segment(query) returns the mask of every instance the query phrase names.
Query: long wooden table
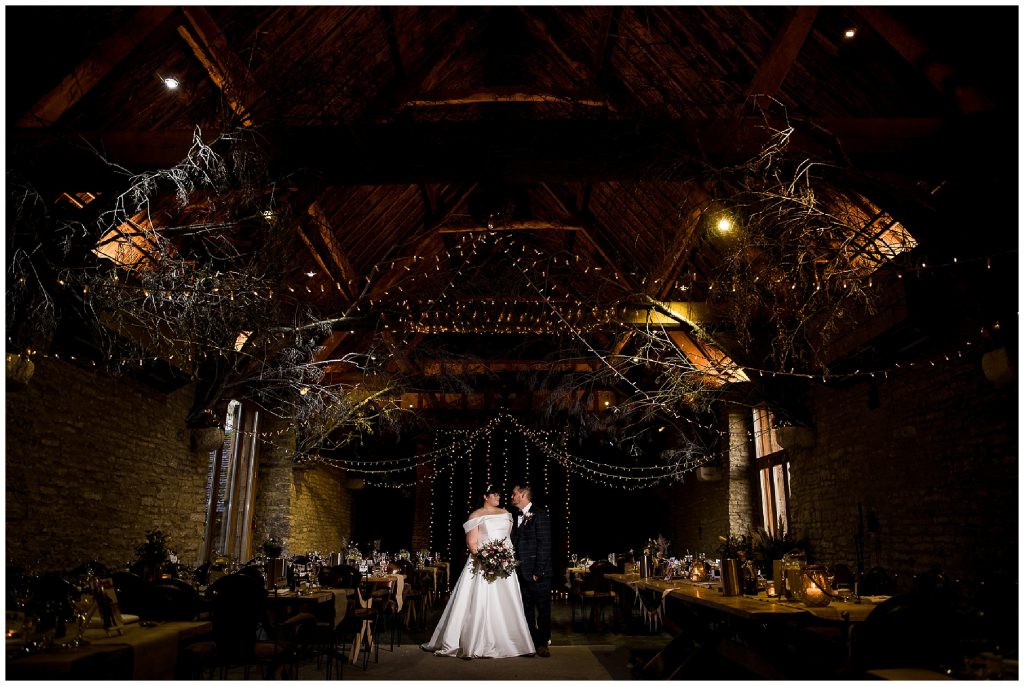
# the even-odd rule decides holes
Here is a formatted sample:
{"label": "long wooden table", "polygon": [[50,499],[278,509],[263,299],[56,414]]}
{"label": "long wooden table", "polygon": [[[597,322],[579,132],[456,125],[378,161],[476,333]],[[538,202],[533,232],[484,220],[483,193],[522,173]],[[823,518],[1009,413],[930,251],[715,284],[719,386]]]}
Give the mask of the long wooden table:
{"label": "long wooden table", "polygon": [[608,579],[635,589],[647,589],[661,593],[663,598],[669,595],[692,604],[710,608],[752,621],[793,620],[795,615],[810,615],[820,620],[857,622],[865,620],[875,606],[869,603],[833,603],[825,607],[808,607],[801,603],[770,598],[761,592],[756,596],[725,596],[717,585],[706,583],[697,583],[684,580],[643,579],[638,575],[628,574],[605,574]]}
{"label": "long wooden table", "polygon": [[286,617],[299,609],[310,612],[319,620],[325,620],[331,616],[336,627],[346,615],[349,596],[354,596],[354,589],[336,589],[322,588],[318,590],[304,592],[300,596],[297,592],[284,591],[268,594],[267,602],[279,617]]}
{"label": "long wooden table", "polygon": [[212,623],[207,621],[189,622],[159,622],[154,626],[131,624],[124,626],[121,633],[108,635],[103,629],[86,629],[84,636],[90,643],[77,648],[38,653],[7,660],[6,675],[8,679],[105,679],[164,680],[174,678],[181,642],[212,632]]}
{"label": "long wooden table", "polygon": [[[870,603],[835,602],[825,607],[807,607],[803,603],[767,598],[763,593],[756,596],[725,596],[717,584],[653,578],[644,579],[635,574],[606,574],[607,579],[632,589],[649,619],[657,618],[677,635],[645,668],[645,673],[652,678],[682,678],[686,676],[704,676],[685,672],[694,664],[698,664],[710,654],[717,660],[725,660],[765,679],[808,678],[808,673],[792,674],[793,663],[780,662],[780,656],[786,654],[786,640],[814,627],[823,630],[842,648],[847,647],[850,626],[867,618],[876,606]],[[673,611],[672,603],[679,604]]]}

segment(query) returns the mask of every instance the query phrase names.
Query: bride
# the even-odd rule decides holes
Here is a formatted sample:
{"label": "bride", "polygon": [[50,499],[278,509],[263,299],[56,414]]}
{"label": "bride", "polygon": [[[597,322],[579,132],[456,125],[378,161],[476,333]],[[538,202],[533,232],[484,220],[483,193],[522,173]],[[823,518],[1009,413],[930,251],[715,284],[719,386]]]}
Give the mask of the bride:
{"label": "bride", "polygon": [[498,658],[533,654],[535,649],[525,617],[520,587],[515,573],[488,582],[482,574],[474,570],[474,558],[480,547],[488,542],[509,538],[512,526],[512,515],[500,506],[500,496],[496,487],[487,485],[483,497],[484,506],[473,512],[463,526],[470,555],[431,638],[422,648],[435,654],[471,658],[485,657]]}

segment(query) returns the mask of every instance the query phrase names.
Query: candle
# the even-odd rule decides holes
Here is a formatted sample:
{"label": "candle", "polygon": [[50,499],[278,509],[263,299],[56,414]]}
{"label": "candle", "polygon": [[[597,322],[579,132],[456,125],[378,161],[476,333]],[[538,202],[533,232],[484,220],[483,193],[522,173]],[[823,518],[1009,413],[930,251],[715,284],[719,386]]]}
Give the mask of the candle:
{"label": "candle", "polygon": [[831,589],[826,571],[823,567],[811,565],[804,569],[803,601],[806,606],[811,607],[823,607],[829,605],[831,598]]}
{"label": "candle", "polygon": [[766,591],[767,597],[772,598],[778,598],[778,593],[776,589],[774,581],[768,581],[766,585]]}

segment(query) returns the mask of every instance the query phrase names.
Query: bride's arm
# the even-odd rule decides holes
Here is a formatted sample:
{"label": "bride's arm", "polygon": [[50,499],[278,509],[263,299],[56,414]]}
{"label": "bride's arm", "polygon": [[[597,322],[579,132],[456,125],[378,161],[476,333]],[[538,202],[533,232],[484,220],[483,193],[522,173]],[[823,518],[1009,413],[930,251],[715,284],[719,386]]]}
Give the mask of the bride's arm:
{"label": "bride's arm", "polygon": [[476,555],[478,551],[478,527],[474,526],[467,531],[466,538],[467,545],[471,554]]}

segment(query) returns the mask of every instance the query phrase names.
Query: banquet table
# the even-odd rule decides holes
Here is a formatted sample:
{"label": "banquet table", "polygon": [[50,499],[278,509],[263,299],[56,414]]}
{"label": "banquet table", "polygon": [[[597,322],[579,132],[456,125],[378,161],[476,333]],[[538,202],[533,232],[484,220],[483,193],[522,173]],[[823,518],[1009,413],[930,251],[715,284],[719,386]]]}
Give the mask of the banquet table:
{"label": "banquet table", "polygon": [[[388,587],[394,584],[394,594],[398,613],[402,611],[405,575],[399,574],[382,575],[368,576],[364,578],[364,582],[370,586],[381,586]],[[349,661],[354,664],[358,655],[361,642],[366,639],[371,648],[373,644],[374,638],[370,620],[362,622],[359,630],[353,638]],[[375,599],[373,595],[364,596],[357,588],[356,596],[361,607],[367,608],[373,605]]]}
{"label": "banquet table", "polygon": [[333,620],[335,627],[342,621],[346,614],[350,595],[354,594],[354,589],[344,589],[322,588],[317,590],[301,593],[289,591],[278,591],[267,596],[267,602],[277,617],[283,618],[300,611],[310,612],[319,620],[325,620],[329,617]]}
{"label": "banquet table", "polygon": [[447,593],[449,586],[449,576],[450,570],[448,562],[440,562],[418,568],[431,574],[433,581],[433,589],[435,598],[439,591],[439,577],[444,580],[444,588]]}
{"label": "banquet table", "polygon": [[[808,607],[802,603],[767,597],[763,593],[755,595],[724,596],[719,582],[693,582],[683,579],[642,578],[635,574],[607,574],[606,578],[630,588],[654,628],[659,621],[676,634],[668,646],[649,662],[644,674],[651,678],[684,678],[685,664],[695,652],[713,652],[719,658],[736,663],[759,677],[777,679],[792,678],[793,663],[784,663],[779,656],[787,654],[786,643],[805,630],[822,632],[842,648],[848,643],[850,625],[866,620],[877,603],[865,599],[863,603],[834,602],[824,607]],[[796,678],[808,678],[807,673],[799,673]]]}
{"label": "banquet table", "polygon": [[755,595],[724,596],[719,582],[696,582],[680,579],[666,581],[658,578],[643,578],[635,574],[612,574],[604,575],[610,580],[630,587],[636,592],[643,589],[661,593],[663,601],[668,595],[690,604],[709,608],[747,620],[758,621],[791,620],[801,615],[805,618],[809,615],[819,620],[837,622],[863,622],[875,607],[875,603],[867,602],[859,603],[839,602],[823,607],[808,607],[801,603],[768,597],[762,593]]}
{"label": "banquet table", "polygon": [[120,634],[107,632],[101,628],[87,628],[84,634],[89,644],[74,648],[59,649],[8,659],[6,663],[6,678],[11,679],[112,679],[161,680],[174,679],[181,643],[212,632],[212,623],[208,621],[167,621],[150,626],[139,623],[122,626]]}

